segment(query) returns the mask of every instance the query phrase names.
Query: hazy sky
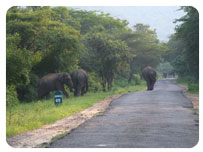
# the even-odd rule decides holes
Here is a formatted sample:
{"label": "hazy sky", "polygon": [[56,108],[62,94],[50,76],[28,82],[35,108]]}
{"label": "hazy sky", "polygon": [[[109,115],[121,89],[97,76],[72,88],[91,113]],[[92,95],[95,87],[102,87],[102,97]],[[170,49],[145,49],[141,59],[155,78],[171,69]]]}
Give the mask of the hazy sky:
{"label": "hazy sky", "polygon": [[177,19],[181,17],[186,14],[181,10],[182,11],[176,11],[181,7],[175,6],[144,6],[146,7],[138,6],[118,6],[120,7],[114,6],[115,7],[107,6],[76,6],[72,8],[76,8],[84,10],[100,10],[104,12],[105,13],[110,13],[112,17],[128,20],[129,24],[130,28],[131,27],[137,23],[149,24],[152,29],[156,29],[158,37],[161,41],[167,41],[169,36],[173,33],[174,33],[175,24],[173,23],[175,19]]}

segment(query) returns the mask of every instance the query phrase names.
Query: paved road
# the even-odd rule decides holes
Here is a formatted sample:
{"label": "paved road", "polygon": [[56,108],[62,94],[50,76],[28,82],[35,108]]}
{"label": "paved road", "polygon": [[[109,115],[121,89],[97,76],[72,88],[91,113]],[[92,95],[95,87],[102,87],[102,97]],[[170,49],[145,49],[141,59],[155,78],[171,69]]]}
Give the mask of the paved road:
{"label": "paved road", "polygon": [[100,148],[108,147],[115,148],[135,148],[142,147],[156,148],[160,147],[167,148],[172,147],[176,148],[191,147],[195,146],[198,142],[199,134],[199,123],[198,115],[195,115],[192,109],[191,101],[186,98],[182,93],[183,89],[173,83],[169,80],[158,80],[155,85],[155,89],[152,91],[132,92],[117,99],[112,102],[108,110],[102,115],[91,119],[84,123],[78,128],[74,130],[64,137],[51,144],[50,147],[63,148],[67,147],[71,148],[75,147],[80,148],[91,148],[89,147]]}

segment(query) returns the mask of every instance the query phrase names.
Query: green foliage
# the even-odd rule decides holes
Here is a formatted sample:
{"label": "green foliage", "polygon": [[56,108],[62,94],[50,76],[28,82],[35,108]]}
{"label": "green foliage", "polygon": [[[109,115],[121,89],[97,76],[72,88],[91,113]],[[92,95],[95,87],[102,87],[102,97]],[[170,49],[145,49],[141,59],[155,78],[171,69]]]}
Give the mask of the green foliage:
{"label": "green foliage", "polygon": [[33,82],[32,77],[33,73],[37,77],[41,77],[46,74],[50,73],[61,72],[72,72],[73,70],[78,68],[78,57],[80,54],[81,47],[80,42],[80,32],[73,28],[69,23],[72,18],[69,16],[68,9],[64,7],[55,8],[45,7],[13,7],[7,11],[7,54],[6,58],[7,74],[7,86],[15,85],[18,94],[18,98],[22,101],[23,100],[31,101],[36,99],[36,85],[38,80]]}
{"label": "green foliage", "polygon": [[12,86],[7,86],[6,91],[6,97],[7,95],[6,101],[6,105],[7,107],[11,107],[16,105],[20,102],[19,101],[17,97],[17,94],[15,88],[15,86],[11,85]]}
{"label": "green foliage", "polygon": [[199,94],[199,84],[195,83],[189,83],[188,86],[188,91],[191,93]]}
{"label": "green foliage", "polygon": [[37,7],[31,6],[29,7],[13,7],[8,10],[7,15],[7,59],[7,86],[14,85],[17,90],[18,98],[22,101],[29,102],[36,99],[37,81],[43,76],[49,73],[66,72],[70,73],[76,69],[83,68],[89,73],[89,90],[94,92],[101,90],[101,85],[104,91],[107,89],[111,89],[114,78],[120,75],[126,77],[130,74],[139,73],[142,68],[146,65],[156,66],[159,62],[160,54],[164,51],[164,46],[158,42],[155,30],[150,30],[148,25],[139,24],[135,25],[134,31],[129,28],[126,20],[115,19],[108,14],[98,11],[85,11],[67,8],[68,7]]}
{"label": "green foliage", "polygon": [[110,16],[110,14],[106,14],[100,11],[91,11],[79,10],[71,9],[70,8],[69,13],[72,17],[73,18],[77,21],[79,21],[81,26],[80,30],[82,35],[89,33],[90,30],[94,27],[99,25],[104,27],[105,30],[109,32],[107,33],[114,34],[118,34],[124,30],[126,30],[126,28],[128,24],[129,23],[125,20],[116,19]]}
{"label": "green foliage", "polygon": [[7,67],[6,73],[7,77],[6,82],[7,85],[12,85],[25,84],[29,83],[29,73],[31,70],[31,69],[33,62],[33,53],[29,51],[24,48],[18,48],[17,45],[18,45],[20,41],[20,37],[17,33],[13,35],[7,35],[7,45],[6,64],[6,69]]}
{"label": "green foliage", "polygon": [[139,85],[141,83],[140,76],[141,75],[135,74],[133,76],[133,80],[135,81],[135,85]]}
{"label": "green foliage", "polygon": [[139,74],[140,74],[144,67],[149,66],[155,67],[160,64],[161,59],[161,55],[163,54],[167,47],[163,44],[159,43],[159,40],[157,39],[156,30],[151,30],[149,25],[144,25],[140,23],[139,23],[134,26],[134,31],[129,31],[125,32],[121,35],[121,39],[125,41],[127,41],[126,42],[130,48],[131,57],[132,57],[129,63],[130,65],[129,83],[132,80],[133,76],[134,73]]}
{"label": "green foliage", "polygon": [[162,72],[166,72],[174,70],[173,69],[173,68],[170,64],[169,62],[164,62],[160,63],[160,64],[158,68],[159,71]]}
{"label": "green foliage", "polygon": [[39,78],[36,74],[30,73],[29,78],[30,76],[30,83],[26,85],[22,84],[23,85],[18,85],[16,89],[18,94],[18,97],[21,102],[29,102],[33,101],[37,99],[37,87],[39,79]]}
{"label": "green foliage", "polygon": [[120,77],[118,77],[114,79],[113,83],[116,89],[118,87],[123,88],[128,85],[127,79]]}
{"label": "green foliage", "polygon": [[90,69],[97,73],[101,78],[102,80],[103,90],[106,90],[106,83],[108,84],[108,88],[109,90],[112,86],[112,81],[115,74],[117,72],[121,69],[126,66],[127,62],[130,57],[130,55],[128,51],[128,46],[122,41],[115,39],[112,35],[108,34],[105,32],[103,27],[101,26],[97,26],[99,27],[94,27],[94,30],[90,33],[88,33],[85,37],[84,44],[87,48],[86,47],[85,52],[83,58],[81,58],[81,63],[88,69]]}
{"label": "green foliage", "polygon": [[199,94],[199,83],[197,83],[195,79],[193,78],[195,77],[188,76],[186,77],[182,77],[177,79],[176,82],[183,85],[187,87],[189,89],[187,91],[190,93],[195,94]]}
{"label": "green foliage", "polygon": [[7,115],[7,123],[10,124],[13,116],[14,114],[12,108],[16,106],[17,104],[18,106],[19,101],[17,97],[17,92],[16,94],[15,86],[11,85],[9,86],[7,86],[6,89],[6,103],[7,113],[6,111]]}
{"label": "green foliage", "polygon": [[168,48],[169,48],[164,55],[164,60],[169,61],[174,68],[174,69],[179,76],[184,78],[190,78],[186,81],[190,81],[191,77],[197,83],[199,80],[199,16],[198,12],[195,8],[186,6],[187,7],[181,7],[182,10],[186,12],[186,15],[175,21],[177,22],[181,22],[181,24],[180,25],[176,27],[176,31],[175,35],[172,35],[168,43]]}
{"label": "green foliage", "polygon": [[103,91],[102,90],[101,80],[97,74],[93,72],[89,72],[88,75],[88,91],[93,92]]}

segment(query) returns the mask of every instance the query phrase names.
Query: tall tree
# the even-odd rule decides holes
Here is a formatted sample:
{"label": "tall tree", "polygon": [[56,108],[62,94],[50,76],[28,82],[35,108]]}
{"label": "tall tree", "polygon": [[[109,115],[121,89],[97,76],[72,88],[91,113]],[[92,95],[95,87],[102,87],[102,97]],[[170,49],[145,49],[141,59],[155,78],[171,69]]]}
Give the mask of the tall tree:
{"label": "tall tree", "polygon": [[138,73],[139,74],[144,67],[149,66],[155,67],[160,63],[160,59],[162,54],[166,49],[166,46],[163,44],[159,43],[159,41],[156,34],[156,30],[151,30],[149,25],[145,25],[141,23],[134,25],[134,31],[129,31],[121,36],[122,40],[125,40],[129,47],[130,47],[130,51],[132,55],[133,58],[130,61],[130,67],[129,82],[130,82],[134,73]]}
{"label": "tall tree", "polygon": [[106,84],[107,84],[108,90],[112,88],[112,83],[115,73],[119,71],[123,67],[127,66],[128,60],[130,57],[129,51],[128,50],[128,46],[123,42],[114,38],[113,36],[104,32],[101,27],[95,27],[94,31],[97,31],[95,32],[90,32],[90,33],[86,35],[85,41],[84,43],[86,47],[86,51],[84,55],[84,57],[82,61],[85,66],[86,64],[86,68],[95,72],[98,73],[102,80],[103,89],[105,92],[106,88]]}
{"label": "tall tree", "polygon": [[6,28],[7,35],[7,85],[14,84],[17,89],[19,98],[23,99],[26,94],[30,94],[29,89],[34,93],[34,89],[37,85],[37,78],[49,73],[61,72],[63,71],[70,72],[78,67],[78,57],[80,53],[81,48],[80,37],[80,32],[74,29],[72,25],[69,25],[69,21],[73,19],[69,16],[67,8],[33,7],[13,7],[8,10],[7,17],[7,30]]}
{"label": "tall tree", "polygon": [[186,15],[175,21],[183,23],[176,27],[176,37],[181,40],[182,40],[184,49],[182,53],[182,59],[185,64],[185,70],[187,74],[187,75],[193,77],[197,82],[199,78],[199,14],[197,10],[193,7],[188,6],[182,7],[181,6],[181,11],[182,9],[185,13],[186,11]]}
{"label": "tall tree", "polygon": [[176,33],[170,37],[170,39],[168,43],[168,48],[169,48],[164,55],[165,60],[169,61],[174,68],[174,69],[179,76],[187,79],[191,81],[198,81],[199,77],[199,16],[198,12],[195,8],[186,6],[188,7],[181,7],[181,10],[185,11],[187,15],[185,15],[179,19],[178,19],[174,22],[180,22],[181,24],[176,27]]}

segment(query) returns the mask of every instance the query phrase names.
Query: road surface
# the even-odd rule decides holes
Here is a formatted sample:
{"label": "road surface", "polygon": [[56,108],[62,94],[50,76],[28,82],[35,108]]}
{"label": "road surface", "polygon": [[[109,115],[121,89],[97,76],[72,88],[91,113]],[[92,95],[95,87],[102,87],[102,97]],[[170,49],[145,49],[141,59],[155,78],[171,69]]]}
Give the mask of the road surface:
{"label": "road surface", "polygon": [[199,117],[193,112],[191,101],[185,97],[183,93],[182,94],[183,89],[169,80],[165,79],[166,80],[160,80],[156,82],[155,87],[153,91],[145,91],[129,93],[113,101],[107,111],[102,115],[89,120],[62,138],[54,142],[49,146],[52,148],[114,148],[171,148],[169,147],[178,148],[190,148],[194,146],[198,143],[199,135]]}

